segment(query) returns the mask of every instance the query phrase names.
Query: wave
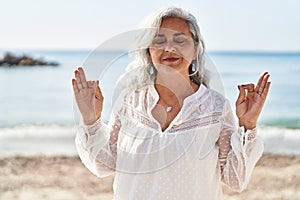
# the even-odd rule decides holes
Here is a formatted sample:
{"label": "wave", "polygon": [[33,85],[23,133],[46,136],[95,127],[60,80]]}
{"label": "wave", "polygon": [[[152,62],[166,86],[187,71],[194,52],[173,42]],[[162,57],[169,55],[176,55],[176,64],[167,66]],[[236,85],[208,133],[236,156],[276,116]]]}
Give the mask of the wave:
{"label": "wave", "polygon": [[0,128],[0,155],[49,155],[54,156],[52,155],[77,156],[74,140],[76,132],[76,126],[64,126],[58,125],[52,124],[54,125],[23,125],[12,127]]}
{"label": "wave", "polygon": [[279,119],[266,120],[261,124],[267,126],[282,128],[293,129],[300,129],[300,119],[298,118],[293,118],[289,119],[285,118],[283,119],[277,118]]}
{"label": "wave", "polygon": [[52,125],[19,125],[11,127],[4,127],[0,128],[0,139],[10,139],[17,138],[15,139],[30,138],[35,138],[39,139],[44,138],[66,138],[75,137],[76,131],[76,126],[51,124]]}
{"label": "wave", "polygon": [[[71,156],[77,155],[74,140],[77,131],[77,127],[74,125],[65,126],[52,124],[54,125],[25,125],[8,128],[0,128],[0,154],[7,153],[13,153],[22,154],[26,153],[41,154],[48,154],[52,155],[54,154],[73,155]],[[264,152],[272,154],[291,155],[300,155],[300,129],[290,129],[281,127],[267,126],[260,126],[258,129],[258,135],[264,140],[265,148]]]}
{"label": "wave", "polygon": [[258,129],[258,135],[264,140],[265,148],[265,153],[277,154],[288,155],[300,155],[300,129],[292,129],[273,127],[267,126],[263,126]]}

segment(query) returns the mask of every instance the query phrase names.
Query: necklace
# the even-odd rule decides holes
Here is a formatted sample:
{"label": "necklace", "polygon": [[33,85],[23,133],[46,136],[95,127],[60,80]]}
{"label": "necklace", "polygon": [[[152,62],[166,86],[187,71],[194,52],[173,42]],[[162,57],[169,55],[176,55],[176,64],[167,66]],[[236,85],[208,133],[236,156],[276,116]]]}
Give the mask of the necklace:
{"label": "necklace", "polygon": [[168,105],[164,99],[160,97],[160,98],[163,102],[166,106],[167,104],[166,111],[167,113],[171,112],[173,108],[174,107],[178,104],[178,100],[176,104],[172,105]]}

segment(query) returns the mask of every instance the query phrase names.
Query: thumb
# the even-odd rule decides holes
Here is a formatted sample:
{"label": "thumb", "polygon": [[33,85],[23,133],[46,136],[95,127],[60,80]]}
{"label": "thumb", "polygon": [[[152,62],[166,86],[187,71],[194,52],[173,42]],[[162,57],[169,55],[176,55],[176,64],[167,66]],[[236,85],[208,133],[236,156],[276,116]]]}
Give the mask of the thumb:
{"label": "thumb", "polygon": [[[102,92],[98,84],[96,84],[96,98],[99,97],[99,98],[103,98]],[[97,81],[97,83],[98,83],[98,82]]]}
{"label": "thumb", "polygon": [[245,90],[246,89],[242,86],[238,86],[239,91],[239,95],[236,102],[236,105],[238,105],[244,102],[246,93]]}

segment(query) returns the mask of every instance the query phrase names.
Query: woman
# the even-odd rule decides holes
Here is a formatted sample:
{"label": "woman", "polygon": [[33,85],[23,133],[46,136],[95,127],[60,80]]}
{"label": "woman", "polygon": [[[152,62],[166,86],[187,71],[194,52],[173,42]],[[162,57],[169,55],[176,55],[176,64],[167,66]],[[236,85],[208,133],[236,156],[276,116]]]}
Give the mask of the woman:
{"label": "woman", "polygon": [[[122,92],[115,104],[108,126],[101,121],[103,98],[97,81],[87,81],[82,67],[75,70],[75,77],[72,81],[76,101],[82,116],[83,123],[76,137],[76,144],[80,158],[89,170],[99,177],[103,177],[115,173],[114,188],[114,199],[222,199],[221,181],[234,191],[242,191],[248,183],[253,169],[263,150],[262,140],[256,136],[256,124],[267,96],[270,85],[268,73],[263,73],[256,86],[252,84],[239,86],[239,96],[236,102],[236,112],[239,122],[239,128],[236,128],[233,114],[228,101],[220,94],[209,88],[208,76],[204,68],[204,46],[195,17],[181,8],[171,7],[160,12],[151,19],[150,26],[155,29],[149,29],[139,38],[141,46],[138,61],[139,65],[131,72],[126,74],[120,82],[122,86]],[[125,77],[130,77],[129,84]]]}

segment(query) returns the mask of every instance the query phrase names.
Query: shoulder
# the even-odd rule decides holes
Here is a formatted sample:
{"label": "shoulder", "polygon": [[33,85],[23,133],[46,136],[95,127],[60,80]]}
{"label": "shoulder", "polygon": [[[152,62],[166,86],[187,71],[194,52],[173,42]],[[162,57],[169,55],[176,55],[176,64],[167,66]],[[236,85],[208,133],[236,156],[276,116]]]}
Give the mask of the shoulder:
{"label": "shoulder", "polygon": [[223,94],[207,87],[203,85],[201,85],[199,89],[202,91],[197,91],[198,95],[197,96],[197,101],[201,104],[203,104],[210,107],[212,110],[217,111],[222,111],[227,103],[228,101]]}
{"label": "shoulder", "polygon": [[148,84],[150,81],[150,77],[149,79],[148,75],[145,70],[145,67],[141,66],[137,67],[134,67],[136,68],[127,71],[122,75],[120,77],[117,82],[117,88],[124,89],[130,89],[131,91],[135,89],[143,87],[143,85]]}
{"label": "shoulder", "polygon": [[127,87],[123,87],[118,89],[119,92],[116,92],[117,95],[119,100],[123,102],[118,102],[120,103],[128,105],[136,105],[141,103],[153,96],[151,92],[150,93],[151,87],[151,85],[150,84],[146,84],[140,85],[135,84]]}
{"label": "shoulder", "polygon": [[221,93],[204,85],[205,84],[201,84],[199,87],[199,88],[195,93],[196,96],[199,97],[208,97],[208,96],[221,99],[225,99],[224,95]]}

